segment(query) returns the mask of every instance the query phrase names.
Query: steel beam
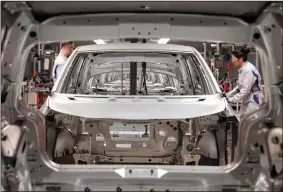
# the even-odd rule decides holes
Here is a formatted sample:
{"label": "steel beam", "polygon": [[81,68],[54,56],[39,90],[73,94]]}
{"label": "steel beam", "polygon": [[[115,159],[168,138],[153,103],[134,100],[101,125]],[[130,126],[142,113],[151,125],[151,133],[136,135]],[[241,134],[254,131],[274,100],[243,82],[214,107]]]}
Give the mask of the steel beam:
{"label": "steel beam", "polygon": [[220,52],[221,44],[219,43],[216,44],[216,50],[218,51],[216,51],[219,56],[220,54]]}
{"label": "steel beam", "polygon": [[207,42],[203,43],[204,48],[203,52],[204,52],[203,56],[204,56],[205,61],[207,61],[207,43],[205,43]]}
{"label": "steel beam", "polygon": [[[173,40],[183,40],[203,42],[209,41],[210,42],[226,42],[230,43],[235,42],[243,44],[249,42],[250,38],[251,30],[251,26],[233,26],[229,27],[225,26],[214,26],[209,28],[202,26],[187,26],[166,24],[150,24],[152,23],[142,24],[136,23],[134,24],[124,24],[108,25],[86,26],[80,24],[71,26],[64,26],[42,25],[44,24],[38,26],[39,33],[40,35],[39,40],[43,42],[48,41],[53,41],[70,40],[74,39],[78,40],[103,39],[133,38],[137,36],[148,39],[150,38],[154,39],[155,38],[167,37]],[[140,32],[137,33],[129,30],[133,28],[141,28]],[[154,32],[156,28],[160,32]],[[68,35],[66,35],[65,31],[68,31]],[[238,36],[234,34],[242,34]],[[50,34],[57,34],[54,36]]]}

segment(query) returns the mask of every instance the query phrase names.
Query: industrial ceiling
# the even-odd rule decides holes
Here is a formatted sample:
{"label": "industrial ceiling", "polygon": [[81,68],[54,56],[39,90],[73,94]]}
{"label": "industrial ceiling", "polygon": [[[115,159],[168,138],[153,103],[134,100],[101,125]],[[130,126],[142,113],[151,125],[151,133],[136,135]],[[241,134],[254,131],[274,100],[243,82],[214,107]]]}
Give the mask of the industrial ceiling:
{"label": "industrial ceiling", "polygon": [[38,21],[42,21],[50,17],[65,14],[74,14],[97,13],[142,13],[146,12],[151,13],[170,13],[193,14],[219,15],[224,16],[232,16],[240,18],[248,22],[253,22],[259,15],[271,2],[261,1],[235,1],[219,2],[210,1],[204,2],[191,1],[187,2],[183,1],[155,2],[133,2],[121,1],[123,2],[115,1],[107,2],[103,1],[99,2],[95,1],[94,2],[88,1],[63,1],[59,2],[53,1],[30,1],[26,3],[31,9],[35,17]]}

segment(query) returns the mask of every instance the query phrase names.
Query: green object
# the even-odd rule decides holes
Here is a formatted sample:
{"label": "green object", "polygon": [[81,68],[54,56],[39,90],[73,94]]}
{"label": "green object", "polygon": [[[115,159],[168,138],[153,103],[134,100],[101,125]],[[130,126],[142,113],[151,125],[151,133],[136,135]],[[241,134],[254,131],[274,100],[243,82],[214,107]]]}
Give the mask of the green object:
{"label": "green object", "polygon": [[220,54],[216,53],[214,54],[215,58],[219,58],[220,56]]}

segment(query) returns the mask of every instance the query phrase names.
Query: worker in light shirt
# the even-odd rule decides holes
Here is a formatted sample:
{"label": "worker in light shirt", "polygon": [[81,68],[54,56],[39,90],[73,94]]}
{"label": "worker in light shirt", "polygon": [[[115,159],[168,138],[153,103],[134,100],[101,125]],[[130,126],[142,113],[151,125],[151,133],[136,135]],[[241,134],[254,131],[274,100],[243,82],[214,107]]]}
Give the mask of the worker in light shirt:
{"label": "worker in light shirt", "polygon": [[253,64],[247,61],[247,56],[250,50],[245,47],[244,46],[241,50],[237,50],[232,52],[232,63],[234,67],[238,68],[238,79],[237,86],[231,91],[226,94],[228,102],[233,103],[241,102],[241,106],[239,115],[250,113],[257,110],[261,106],[263,105],[264,101],[264,96],[261,85],[261,76],[258,71]]}
{"label": "worker in light shirt", "polygon": [[61,49],[59,54],[56,58],[54,63],[52,73],[53,71],[53,78],[54,84],[55,82],[61,74],[62,69],[66,62],[68,58],[71,54],[74,48],[74,42],[72,41],[68,41],[70,42],[65,42],[61,43]]}

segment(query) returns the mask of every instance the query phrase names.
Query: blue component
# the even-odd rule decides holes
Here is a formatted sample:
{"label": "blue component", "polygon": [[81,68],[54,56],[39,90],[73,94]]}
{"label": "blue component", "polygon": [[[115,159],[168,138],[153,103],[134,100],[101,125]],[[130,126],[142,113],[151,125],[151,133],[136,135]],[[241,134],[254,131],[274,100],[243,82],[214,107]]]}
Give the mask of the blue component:
{"label": "blue component", "polygon": [[224,56],[224,61],[230,61],[231,57],[230,53],[226,53]]}
{"label": "blue component", "polygon": [[[260,91],[259,81],[258,77],[259,78],[258,74],[256,74],[253,70],[252,72],[254,76],[255,76],[256,80],[251,90],[252,92],[259,91]],[[254,87],[255,86],[257,87]]]}
{"label": "blue component", "polygon": [[257,78],[256,79],[255,83],[259,90],[260,90],[258,79],[258,74],[257,74],[253,71],[252,70],[253,75]]}
{"label": "blue component", "polygon": [[259,100],[258,95],[253,95],[253,98],[256,103],[259,104]]}
{"label": "blue component", "polygon": [[54,70],[54,79],[58,78],[57,77],[57,69],[59,65],[56,65],[55,69]]}

